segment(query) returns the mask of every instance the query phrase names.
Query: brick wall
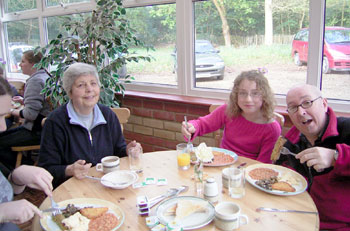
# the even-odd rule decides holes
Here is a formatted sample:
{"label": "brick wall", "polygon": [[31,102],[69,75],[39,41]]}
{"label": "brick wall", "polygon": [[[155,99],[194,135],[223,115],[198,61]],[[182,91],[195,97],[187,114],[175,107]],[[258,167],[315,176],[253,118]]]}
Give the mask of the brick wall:
{"label": "brick wall", "polygon": [[[225,102],[221,100],[206,99],[202,98],[173,95],[147,93],[139,92],[127,91],[122,99],[120,95],[121,107],[126,107],[130,109],[131,113],[130,119],[124,127],[124,135],[128,144],[132,139],[140,142],[145,152],[149,152],[165,150],[174,150],[177,144],[185,141],[181,131],[181,124],[186,114],[188,120],[195,119],[209,113],[209,108],[211,104],[221,104]],[[204,141],[209,146],[215,146],[214,134],[212,133],[197,138],[192,142],[196,145]],[[286,122],[282,132],[283,134],[292,126],[289,118],[285,116]],[[282,109],[276,109],[277,112],[284,114]]]}

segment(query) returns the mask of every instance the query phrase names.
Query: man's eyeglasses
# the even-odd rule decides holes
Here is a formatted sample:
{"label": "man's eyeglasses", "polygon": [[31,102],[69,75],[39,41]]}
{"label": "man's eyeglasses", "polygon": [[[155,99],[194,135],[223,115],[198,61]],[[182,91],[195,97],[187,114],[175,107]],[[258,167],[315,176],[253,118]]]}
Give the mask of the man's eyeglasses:
{"label": "man's eyeglasses", "polygon": [[262,96],[261,92],[259,91],[245,92],[247,91],[238,91],[238,96],[242,98],[244,98],[248,97],[248,95],[253,98],[257,98]]}
{"label": "man's eyeglasses", "polygon": [[303,107],[301,108],[305,109],[309,108],[314,104],[312,103],[318,99],[323,98],[320,96],[318,97],[313,100],[309,100],[305,101],[300,104],[295,106],[291,106],[287,108],[287,112],[289,113],[293,113],[297,112],[299,107]]}

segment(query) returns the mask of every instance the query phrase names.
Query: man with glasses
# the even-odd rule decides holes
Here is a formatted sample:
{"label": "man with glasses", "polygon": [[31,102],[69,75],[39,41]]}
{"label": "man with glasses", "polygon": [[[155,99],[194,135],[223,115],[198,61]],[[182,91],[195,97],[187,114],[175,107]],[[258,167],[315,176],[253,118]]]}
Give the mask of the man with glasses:
{"label": "man with glasses", "polygon": [[294,126],[288,132],[285,136],[287,140],[284,146],[294,153],[297,153],[296,157],[289,155],[281,155],[279,160],[275,163],[291,167],[300,173],[308,179],[308,190],[316,205],[320,216],[320,229],[330,230],[334,229],[341,230],[350,230],[350,224],[350,148],[350,118],[337,117],[333,111],[328,105],[327,99],[322,97],[320,90],[314,86],[308,85],[301,85],[291,89],[287,94],[286,98],[288,114]]}

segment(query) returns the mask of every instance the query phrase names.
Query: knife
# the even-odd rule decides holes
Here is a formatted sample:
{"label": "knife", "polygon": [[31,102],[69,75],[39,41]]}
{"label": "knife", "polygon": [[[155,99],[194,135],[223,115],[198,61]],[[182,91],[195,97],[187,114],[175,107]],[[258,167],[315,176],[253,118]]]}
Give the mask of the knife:
{"label": "knife", "polygon": [[314,214],[318,214],[318,212],[310,211],[293,210],[278,209],[274,208],[273,208],[260,207],[255,210],[258,212],[262,211],[273,212],[288,212],[301,213]]}
{"label": "knife", "polygon": [[66,209],[66,207],[61,207],[57,208],[50,208],[42,210],[40,210],[44,213],[49,212],[55,212],[53,211],[58,210],[62,211]]}

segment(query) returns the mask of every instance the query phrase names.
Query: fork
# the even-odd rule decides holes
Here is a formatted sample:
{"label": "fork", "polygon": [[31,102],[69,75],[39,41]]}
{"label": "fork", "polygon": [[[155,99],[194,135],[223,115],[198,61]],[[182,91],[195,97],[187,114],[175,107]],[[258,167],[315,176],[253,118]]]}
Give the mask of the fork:
{"label": "fork", "polygon": [[52,196],[50,197],[51,203],[51,207],[55,209],[52,213],[53,216],[55,216],[59,214],[62,214],[61,210],[59,209],[59,205],[55,202]]}
{"label": "fork", "polygon": [[285,147],[283,147],[280,152],[280,154],[285,155],[291,155],[296,156],[297,154],[292,152],[288,149]]}

